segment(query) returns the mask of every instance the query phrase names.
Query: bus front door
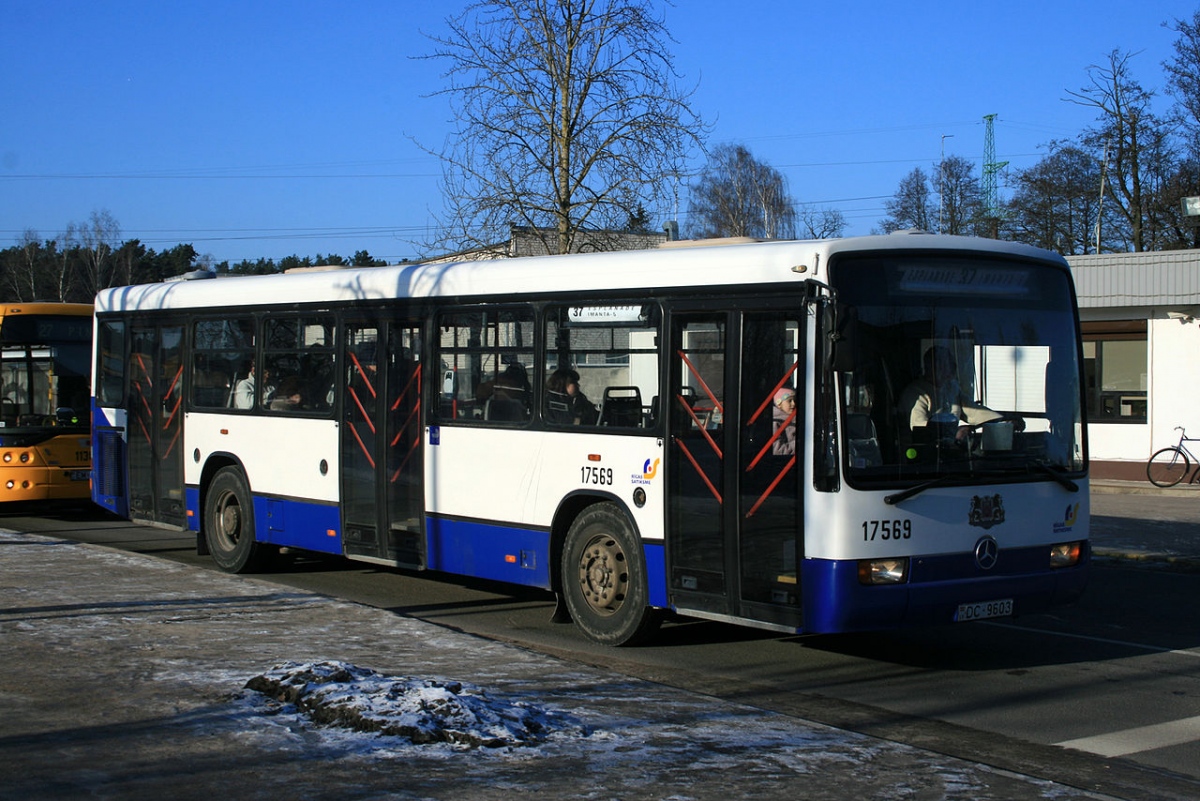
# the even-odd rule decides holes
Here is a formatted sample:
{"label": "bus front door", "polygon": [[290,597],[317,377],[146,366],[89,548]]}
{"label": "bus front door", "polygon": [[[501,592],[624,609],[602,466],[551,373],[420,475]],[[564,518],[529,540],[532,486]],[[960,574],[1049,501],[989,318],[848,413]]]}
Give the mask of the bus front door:
{"label": "bus front door", "polygon": [[701,312],[672,314],[669,423],[670,496],[667,531],[669,593],[676,608],[718,618],[738,618],[794,630],[801,622],[799,571],[803,540],[800,495],[804,433],[802,376],[803,318],[793,311],[770,312]]}
{"label": "bus front door", "polygon": [[342,340],[345,350],[342,361],[346,374],[343,384],[341,439],[343,534],[346,554],[408,567],[424,566],[423,515],[424,511],[421,406],[420,326],[417,322],[365,320],[348,323]]}
{"label": "bus front door", "polygon": [[131,332],[130,383],[126,438],[129,488],[129,515],[130,519],[184,527],[186,523],[182,461],[183,371],[181,356],[183,326],[147,326],[133,328]]}

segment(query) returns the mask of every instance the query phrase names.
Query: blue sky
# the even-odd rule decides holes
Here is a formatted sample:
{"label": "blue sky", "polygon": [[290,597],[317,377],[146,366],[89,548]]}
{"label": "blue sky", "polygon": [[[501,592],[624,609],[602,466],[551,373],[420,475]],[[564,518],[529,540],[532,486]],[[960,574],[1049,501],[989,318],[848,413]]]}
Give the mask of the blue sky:
{"label": "blue sky", "polygon": [[[110,211],[123,235],[160,250],[186,241],[218,261],[367,251],[390,261],[417,256],[440,205],[439,164],[412,141],[439,148],[452,128],[446,98],[428,96],[441,87],[439,63],[416,58],[432,49],[422,32],[441,32],[444,18],[462,7],[461,2],[256,2],[252,0],[0,0],[0,247],[10,247],[29,228],[48,239],[99,210]],[[709,143],[739,142],[786,175],[796,200],[844,212],[850,234],[869,233],[885,215],[884,203],[914,166],[930,170],[944,153],[982,161],[985,114],[995,114],[996,156],[1018,169],[1035,164],[1048,140],[1073,137],[1093,120],[1093,111],[1064,100],[1113,49],[1140,53],[1131,63],[1145,87],[1159,89],[1175,35],[1161,23],[1194,15],[1200,3],[1112,0],[981,3],[915,1],[904,3],[680,0],[664,11],[682,84],[695,87],[694,108],[713,125]],[[675,215],[675,200],[667,197],[655,212],[655,225]]]}

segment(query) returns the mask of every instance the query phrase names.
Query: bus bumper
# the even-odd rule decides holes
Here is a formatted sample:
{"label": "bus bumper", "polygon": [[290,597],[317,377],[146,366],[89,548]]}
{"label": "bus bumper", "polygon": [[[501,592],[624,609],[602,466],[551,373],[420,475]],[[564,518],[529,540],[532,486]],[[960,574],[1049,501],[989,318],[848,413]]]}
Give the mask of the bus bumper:
{"label": "bus bumper", "polygon": [[912,557],[908,581],[902,584],[864,586],[859,580],[856,560],[808,559],[803,565],[804,632],[831,633],[936,625],[957,622],[959,609],[965,604],[980,604],[1011,599],[1013,616],[1031,614],[1074,601],[1082,594],[1087,582],[1091,552],[1086,543],[1078,564],[1051,570],[1048,565],[1048,546],[1003,552],[1001,561],[992,571],[984,572],[975,566],[971,554],[930,557]]}
{"label": "bus bumper", "polygon": [[30,468],[20,471],[21,476],[6,476],[0,473],[0,502],[89,499],[90,495],[90,470],[86,466],[77,468]]}

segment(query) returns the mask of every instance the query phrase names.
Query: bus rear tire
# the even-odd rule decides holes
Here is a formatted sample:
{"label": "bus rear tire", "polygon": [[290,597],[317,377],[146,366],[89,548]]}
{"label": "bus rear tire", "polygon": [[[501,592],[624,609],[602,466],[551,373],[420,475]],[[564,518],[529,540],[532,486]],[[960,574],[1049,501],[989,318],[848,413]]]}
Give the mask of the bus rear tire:
{"label": "bus rear tire", "polygon": [[216,472],[206,495],[204,519],[205,538],[212,558],[221,570],[232,573],[254,572],[262,568],[266,558],[265,547],[256,543],[253,504],[246,480],[237,468],[227,467]]}
{"label": "bus rear tire", "polygon": [[657,630],[661,617],[648,603],[648,582],[640,545],[631,525],[622,510],[613,503],[597,503],[584,510],[573,522],[567,534],[562,563],[562,591],[568,609],[577,627],[592,641],[611,646],[635,645],[645,641]]}

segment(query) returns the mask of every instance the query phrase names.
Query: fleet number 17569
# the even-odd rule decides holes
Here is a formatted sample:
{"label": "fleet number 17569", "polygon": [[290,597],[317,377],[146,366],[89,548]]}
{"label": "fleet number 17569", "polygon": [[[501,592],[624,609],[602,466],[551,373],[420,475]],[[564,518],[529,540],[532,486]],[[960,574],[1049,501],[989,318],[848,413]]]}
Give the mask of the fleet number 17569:
{"label": "fleet number 17569", "polygon": [[912,535],[912,520],[907,519],[903,520],[867,520],[862,522],[862,528],[864,541],[910,539]]}

